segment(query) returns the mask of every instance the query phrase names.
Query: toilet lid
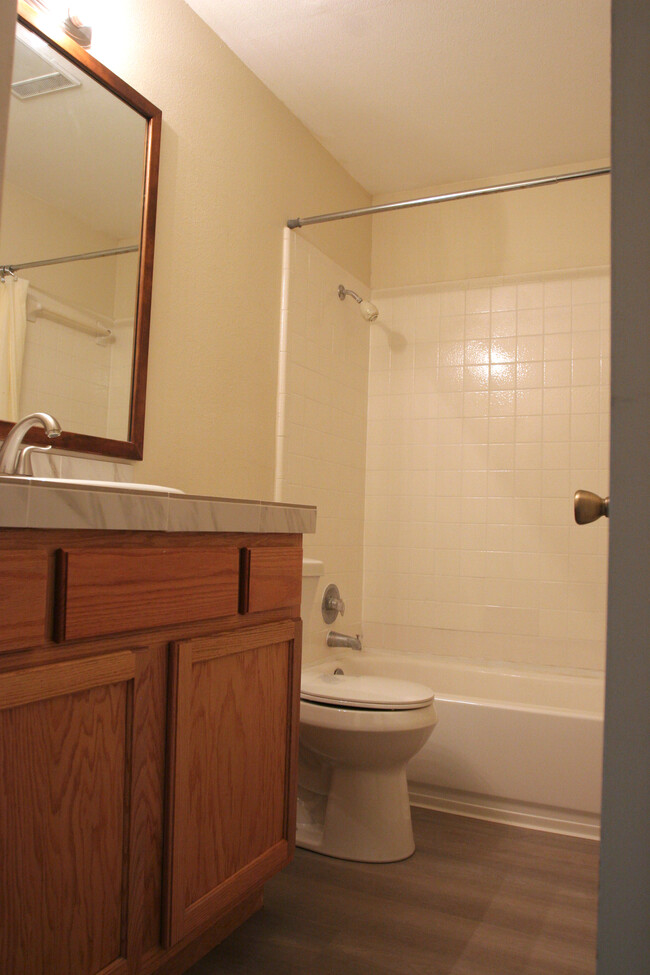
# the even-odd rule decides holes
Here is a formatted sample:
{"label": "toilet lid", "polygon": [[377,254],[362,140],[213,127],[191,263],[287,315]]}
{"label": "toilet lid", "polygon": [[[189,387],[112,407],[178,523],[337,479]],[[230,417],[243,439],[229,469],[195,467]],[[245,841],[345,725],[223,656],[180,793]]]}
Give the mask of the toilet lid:
{"label": "toilet lid", "polygon": [[433,701],[434,693],[430,688],[424,685],[408,681],[381,677],[324,673],[317,674],[303,674],[301,684],[301,696],[303,700],[347,707],[377,710],[407,710],[425,707]]}

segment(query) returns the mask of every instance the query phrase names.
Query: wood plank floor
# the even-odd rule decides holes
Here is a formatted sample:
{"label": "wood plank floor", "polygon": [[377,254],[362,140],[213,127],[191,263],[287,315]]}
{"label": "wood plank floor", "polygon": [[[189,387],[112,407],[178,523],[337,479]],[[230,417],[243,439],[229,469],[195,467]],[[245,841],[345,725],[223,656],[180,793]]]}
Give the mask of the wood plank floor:
{"label": "wood plank floor", "polygon": [[593,975],[595,968],[596,922],[599,843],[486,822],[420,809],[412,809],[417,849],[413,858],[396,864],[374,865],[343,862],[298,849],[293,864],[265,886],[265,907],[190,970],[192,975],[424,975]]}

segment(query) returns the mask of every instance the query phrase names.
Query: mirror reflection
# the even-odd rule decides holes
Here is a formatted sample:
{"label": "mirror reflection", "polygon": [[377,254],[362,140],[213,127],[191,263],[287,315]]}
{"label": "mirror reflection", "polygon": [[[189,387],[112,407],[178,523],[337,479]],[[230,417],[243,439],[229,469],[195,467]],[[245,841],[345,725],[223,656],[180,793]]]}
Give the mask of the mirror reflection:
{"label": "mirror reflection", "polygon": [[149,120],[19,22],[17,26],[0,233],[0,418],[11,421],[39,409],[56,414],[65,431],[126,442],[130,435],[135,326],[138,298],[144,174]]}

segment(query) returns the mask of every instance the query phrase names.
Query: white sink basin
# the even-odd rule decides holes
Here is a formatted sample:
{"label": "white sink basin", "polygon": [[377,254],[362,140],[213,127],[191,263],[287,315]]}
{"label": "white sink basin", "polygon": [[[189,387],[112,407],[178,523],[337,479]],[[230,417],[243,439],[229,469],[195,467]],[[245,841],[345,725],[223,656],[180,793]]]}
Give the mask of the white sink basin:
{"label": "white sink basin", "polygon": [[124,492],[137,491],[144,491],[167,494],[185,494],[180,489],[153,484],[100,480],[65,478],[39,478],[34,476],[4,475],[0,480],[40,485],[46,484],[56,486],[75,486],[93,488],[106,488],[117,489]]}

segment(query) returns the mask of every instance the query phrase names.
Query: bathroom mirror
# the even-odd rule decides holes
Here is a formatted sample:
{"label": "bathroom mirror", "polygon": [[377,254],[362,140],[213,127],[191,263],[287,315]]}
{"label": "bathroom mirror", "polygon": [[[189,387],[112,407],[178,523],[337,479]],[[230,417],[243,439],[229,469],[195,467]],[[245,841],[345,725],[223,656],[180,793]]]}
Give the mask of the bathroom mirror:
{"label": "bathroom mirror", "polygon": [[[0,433],[3,438],[17,418],[38,409],[53,413],[65,430],[55,447],[118,458],[142,459],[161,113],[156,107],[103,66],[34,8],[19,0],[0,226]],[[49,443],[36,428],[27,439],[32,443]]]}

